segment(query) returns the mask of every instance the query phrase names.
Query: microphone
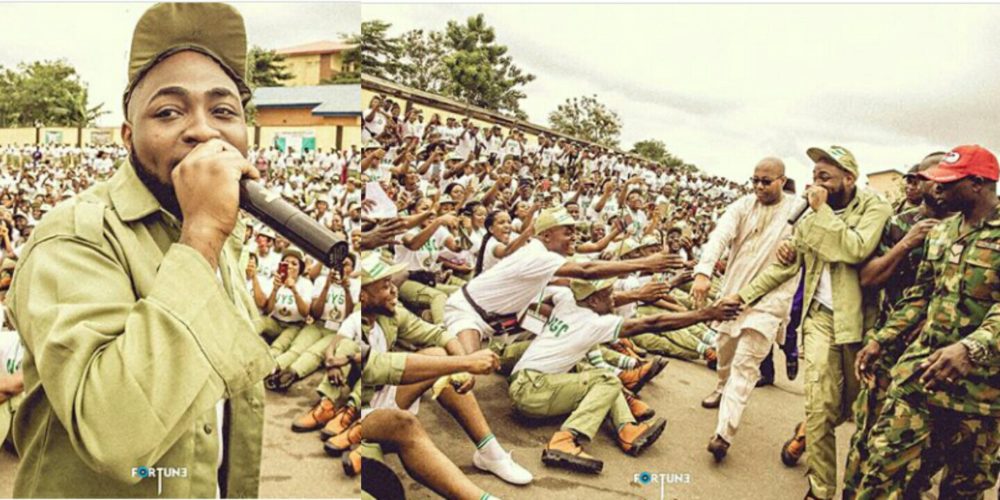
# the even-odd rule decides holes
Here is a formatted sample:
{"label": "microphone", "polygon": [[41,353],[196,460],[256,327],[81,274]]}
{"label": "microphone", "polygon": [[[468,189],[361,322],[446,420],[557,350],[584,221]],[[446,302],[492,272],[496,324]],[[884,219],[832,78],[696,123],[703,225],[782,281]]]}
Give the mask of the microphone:
{"label": "microphone", "polygon": [[809,207],[808,201],[803,199],[788,218],[788,222],[791,226],[797,223],[797,222],[804,214]]}
{"label": "microphone", "polygon": [[239,182],[240,186],[239,206],[297,246],[307,254],[321,262],[326,266],[340,269],[349,251],[347,243],[321,224],[276,194],[267,191],[263,185],[255,181],[244,179]]}

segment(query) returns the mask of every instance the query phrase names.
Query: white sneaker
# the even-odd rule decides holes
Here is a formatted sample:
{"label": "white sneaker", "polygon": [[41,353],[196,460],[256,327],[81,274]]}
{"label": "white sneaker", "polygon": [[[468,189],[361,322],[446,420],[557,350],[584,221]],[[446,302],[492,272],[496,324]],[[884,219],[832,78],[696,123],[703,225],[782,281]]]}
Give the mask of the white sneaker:
{"label": "white sneaker", "polygon": [[517,485],[524,485],[530,483],[533,478],[532,474],[527,470],[513,461],[511,452],[506,452],[505,456],[499,460],[493,461],[489,460],[478,450],[474,453],[473,462],[478,469],[489,472],[497,476],[506,482]]}

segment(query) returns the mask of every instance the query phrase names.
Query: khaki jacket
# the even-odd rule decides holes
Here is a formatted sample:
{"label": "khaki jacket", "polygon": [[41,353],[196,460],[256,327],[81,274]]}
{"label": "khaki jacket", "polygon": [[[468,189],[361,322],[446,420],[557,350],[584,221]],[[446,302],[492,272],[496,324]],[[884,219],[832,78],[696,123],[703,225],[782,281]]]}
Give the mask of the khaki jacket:
{"label": "khaki jacket", "polygon": [[811,305],[825,266],[829,265],[833,297],[834,338],[837,345],[861,342],[865,327],[871,328],[875,320],[877,298],[873,293],[871,297],[864,296],[858,274],[860,267],[878,246],[884,226],[892,213],[892,207],[873,192],[857,189],[855,197],[839,216],[827,205],[807,215],[794,227],[793,240],[797,253],[797,260],[787,266],[775,261],[738,292],[745,304],[751,304],[786,281],[798,276],[801,266],[805,266],[805,284],[802,314],[804,318]]}
{"label": "khaki jacket", "polygon": [[[8,299],[9,312],[27,350],[23,363],[26,397],[15,417],[14,437],[21,459],[13,490],[16,497],[215,497],[217,486],[224,497],[253,497],[258,495],[263,417],[263,378],[275,364],[254,326],[257,313],[237,266],[244,227],[239,224],[222,252],[218,275],[195,249],[178,243],[181,227],[141,182],[127,162],[111,179],[54,208],[37,227],[20,257]],[[142,468],[186,468],[185,477],[143,478],[135,469]],[[224,397],[227,425],[221,470],[216,404]]]}

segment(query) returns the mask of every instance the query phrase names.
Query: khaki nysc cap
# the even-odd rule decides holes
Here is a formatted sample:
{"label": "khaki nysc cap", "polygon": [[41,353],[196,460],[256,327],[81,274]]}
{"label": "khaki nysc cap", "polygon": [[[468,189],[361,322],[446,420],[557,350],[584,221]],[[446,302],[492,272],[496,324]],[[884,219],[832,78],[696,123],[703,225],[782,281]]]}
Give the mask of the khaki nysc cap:
{"label": "khaki nysc cap", "polygon": [[833,165],[840,167],[841,169],[853,174],[856,179],[859,175],[859,169],[856,161],[853,155],[850,151],[843,147],[834,145],[826,149],[815,147],[807,149],[807,155],[815,162],[824,160]]}
{"label": "khaki nysc cap", "polygon": [[575,220],[564,207],[555,207],[547,209],[541,211],[534,224],[534,234],[538,235],[549,229],[559,226],[579,226],[581,223]]}
{"label": "khaki nysc cap", "polygon": [[207,55],[217,62],[236,84],[244,105],[251,98],[251,92],[245,81],[247,66],[247,38],[243,18],[234,7],[220,3],[159,3],[148,9],[139,20],[134,30],[130,52],[128,70],[128,85],[122,100],[125,109],[136,86],[150,69],[169,56],[185,50],[192,50]]}
{"label": "khaki nysc cap", "polygon": [[574,295],[575,300],[580,301],[585,300],[592,295],[600,291],[613,286],[616,281],[615,277],[610,279],[598,280],[583,280],[575,279],[571,281],[570,288]]}
{"label": "khaki nysc cap", "polygon": [[362,255],[360,266],[354,274],[355,277],[360,277],[362,286],[364,286],[392,276],[405,270],[407,265],[404,263],[394,264],[393,262],[385,260],[380,252],[371,252]]}

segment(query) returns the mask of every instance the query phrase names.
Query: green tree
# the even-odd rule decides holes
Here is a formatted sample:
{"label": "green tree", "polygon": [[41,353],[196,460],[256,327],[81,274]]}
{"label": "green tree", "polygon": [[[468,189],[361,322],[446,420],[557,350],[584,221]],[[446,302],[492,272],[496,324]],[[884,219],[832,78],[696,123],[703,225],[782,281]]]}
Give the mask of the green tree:
{"label": "green tree", "polygon": [[401,56],[401,49],[399,40],[388,36],[388,31],[392,24],[378,19],[362,22],[360,37],[356,40],[360,42],[361,50],[360,58],[361,62],[361,70],[363,74],[390,80],[394,80],[400,73],[401,66],[399,61]]}
{"label": "green tree", "polygon": [[248,52],[248,84],[252,90],[261,87],[274,87],[283,86],[286,81],[292,79],[294,75],[287,71],[284,65],[286,59],[284,55],[278,54],[273,50],[265,49],[254,45]]}
{"label": "green tree", "polygon": [[77,128],[77,146],[82,146],[82,132],[83,128],[93,126],[99,117],[110,112],[102,109],[105,104],[101,103],[92,107],[88,105],[88,89],[84,86],[80,91],[75,93],[67,91],[63,96],[61,103],[53,111],[64,120],[64,124],[68,124]]}
{"label": "green tree", "polygon": [[647,140],[639,141],[634,144],[630,152],[653,162],[669,167],[676,168],[684,165],[683,160],[672,155],[666,148],[664,142],[656,139],[649,139]]}
{"label": "green tree", "polygon": [[362,55],[361,46],[362,46],[361,37],[357,34],[347,35],[341,34],[341,37],[354,47],[353,48],[345,50],[342,62],[342,71],[331,77],[320,81],[320,85],[333,84],[359,84],[361,80]]}
{"label": "green tree", "polygon": [[576,137],[597,143],[610,148],[617,148],[622,125],[622,122],[618,114],[597,100],[597,95],[567,99],[565,103],[559,105],[556,110],[550,113],[548,118],[551,129]]}
{"label": "green tree", "polygon": [[449,76],[443,62],[444,56],[448,53],[444,40],[444,33],[439,31],[431,31],[426,33],[422,30],[417,29],[406,32],[400,37],[401,57],[400,64],[401,70],[396,80],[400,84],[433,93],[440,93],[446,80]]}
{"label": "green tree", "polygon": [[18,89],[21,78],[20,74],[13,70],[0,67],[0,128],[17,127],[20,123],[20,118],[22,110],[19,106],[17,100]]}
{"label": "green tree", "polygon": [[441,90],[444,94],[483,108],[509,113],[520,119],[526,119],[527,115],[519,106],[519,101],[527,96],[519,88],[535,79],[534,75],[525,72],[514,64],[506,46],[497,43],[494,29],[487,25],[483,14],[470,17],[463,25],[449,20],[444,35],[444,43],[449,52],[441,59],[448,75]]}
{"label": "green tree", "polygon": [[19,64],[17,70],[5,69],[0,74],[0,126],[9,127],[29,127],[39,123],[49,126],[73,126],[73,121],[62,111],[67,95],[75,95],[86,91],[75,69],[64,60],[40,61]]}

